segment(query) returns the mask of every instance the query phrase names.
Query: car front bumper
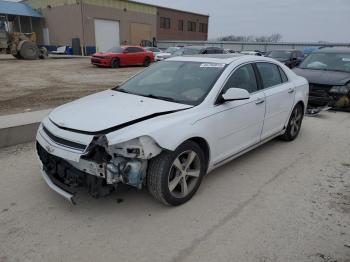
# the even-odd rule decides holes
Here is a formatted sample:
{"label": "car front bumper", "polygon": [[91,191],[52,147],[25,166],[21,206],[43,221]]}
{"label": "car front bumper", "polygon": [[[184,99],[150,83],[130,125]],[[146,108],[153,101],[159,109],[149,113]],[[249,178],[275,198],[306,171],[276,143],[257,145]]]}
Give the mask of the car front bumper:
{"label": "car front bumper", "polygon": [[54,183],[54,180],[50,178],[48,174],[44,171],[43,167],[41,167],[41,173],[44,180],[50,188],[63,197],[71,203],[71,204],[75,204],[74,198],[75,194],[73,193],[71,193],[63,189]]}
{"label": "car front bumper", "polygon": [[94,65],[104,67],[109,67],[111,64],[111,60],[107,59],[104,59],[92,57],[91,59],[91,63]]}
{"label": "car front bumper", "polygon": [[314,84],[310,83],[309,98],[308,102],[309,106],[316,107],[327,107],[327,106],[335,108],[345,108],[350,106],[349,100],[350,96],[349,94],[339,93],[335,92],[331,92],[332,86]]}

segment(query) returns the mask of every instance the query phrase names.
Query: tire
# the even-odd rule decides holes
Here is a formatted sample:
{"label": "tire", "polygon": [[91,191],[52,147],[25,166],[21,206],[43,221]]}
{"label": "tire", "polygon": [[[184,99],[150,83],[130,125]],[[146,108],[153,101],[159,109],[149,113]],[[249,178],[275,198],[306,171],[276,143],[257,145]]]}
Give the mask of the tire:
{"label": "tire", "polygon": [[182,144],[174,151],[163,151],[161,154],[150,160],[147,175],[147,186],[150,193],[155,199],[167,205],[176,206],[184,203],[191,199],[198,189],[206,170],[206,163],[204,154],[201,148],[195,143],[191,141],[187,141]]}
{"label": "tire", "polygon": [[143,66],[146,67],[148,67],[150,65],[151,61],[149,57],[146,57],[144,60]]}
{"label": "tire", "polygon": [[22,58],[26,60],[35,60],[39,58],[40,51],[39,50],[39,49],[35,43],[29,41],[25,41],[22,45],[20,50],[19,53]]}
{"label": "tire", "polygon": [[39,58],[42,59],[47,59],[48,57],[48,52],[46,48],[44,47],[43,47],[39,49],[40,53]]}
{"label": "tire", "polygon": [[289,141],[293,141],[298,135],[300,131],[303,118],[304,114],[304,111],[302,106],[299,102],[294,108],[292,112],[285,132],[281,137],[282,140]]}
{"label": "tire", "polygon": [[13,54],[13,56],[17,59],[22,59],[21,55],[18,53],[17,54]]}
{"label": "tire", "polygon": [[112,58],[111,64],[111,68],[119,68],[120,66],[120,60],[118,58],[114,58],[113,60]]}

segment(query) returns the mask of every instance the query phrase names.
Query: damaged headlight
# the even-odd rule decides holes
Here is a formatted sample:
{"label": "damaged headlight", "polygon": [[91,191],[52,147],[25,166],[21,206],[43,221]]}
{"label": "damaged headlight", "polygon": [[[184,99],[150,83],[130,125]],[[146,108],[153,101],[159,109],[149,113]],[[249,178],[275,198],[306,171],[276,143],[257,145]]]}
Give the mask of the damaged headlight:
{"label": "damaged headlight", "polygon": [[162,150],[152,138],[147,136],[144,136],[137,138],[121,143],[114,145],[110,145],[108,151],[114,155],[116,156],[116,155],[133,158],[148,159],[149,159],[159,154]]}
{"label": "damaged headlight", "polygon": [[109,145],[107,150],[109,154],[112,158],[107,164],[107,170],[106,179],[108,184],[113,184],[119,182],[131,185],[136,187],[141,188],[146,175],[148,160],[149,159],[159,154],[162,150],[152,138],[147,136],[143,136],[125,142],[113,145]]}
{"label": "damaged headlight", "polygon": [[330,90],[329,92],[333,94],[335,94],[346,95],[350,93],[350,83],[344,86],[333,86]]}

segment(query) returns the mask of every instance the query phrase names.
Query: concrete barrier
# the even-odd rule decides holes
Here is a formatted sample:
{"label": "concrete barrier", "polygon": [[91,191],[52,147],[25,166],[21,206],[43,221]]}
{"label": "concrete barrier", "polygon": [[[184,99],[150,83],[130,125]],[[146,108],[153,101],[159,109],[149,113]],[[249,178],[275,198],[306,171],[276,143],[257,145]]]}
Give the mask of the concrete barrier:
{"label": "concrete barrier", "polygon": [[52,109],[46,110],[31,112],[10,115],[0,116],[0,148],[5,147],[11,146],[23,143],[30,142],[35,140],[37,130],[40,123],[44,117],[48,115],[51,111]]}

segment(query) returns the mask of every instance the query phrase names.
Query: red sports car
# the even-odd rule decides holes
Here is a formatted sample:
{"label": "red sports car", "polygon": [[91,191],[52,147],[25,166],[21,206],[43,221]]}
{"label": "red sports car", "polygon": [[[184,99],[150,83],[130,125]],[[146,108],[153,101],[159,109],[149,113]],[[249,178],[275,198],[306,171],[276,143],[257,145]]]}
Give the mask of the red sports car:
{"label": "red sports car", "polygon": [[154,61],[154,56],[153,52],[145,50],[141,47],[137,46],[123,46],[117,47],[112,48],[106,52],[99,52],[92,55],[91,62],[92,64],[101,67],[108,67],[117,68],[121,66],[139,65],[148,66]]}

